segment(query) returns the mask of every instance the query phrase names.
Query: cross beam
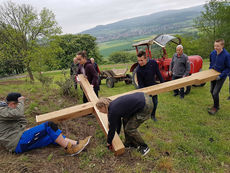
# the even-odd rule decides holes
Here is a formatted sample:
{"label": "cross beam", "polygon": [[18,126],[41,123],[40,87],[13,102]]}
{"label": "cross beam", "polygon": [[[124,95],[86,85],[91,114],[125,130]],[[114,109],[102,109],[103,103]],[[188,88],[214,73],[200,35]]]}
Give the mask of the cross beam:
{"label": "cross beam", "polygon": [[[67,108],[57,111],[37,116],[36,117],[36,121],[39,123],[47,121],[54,121],[56,122],[87,115],[91,113],[97,114],[96,115],[96,117],[101,127],[106,135],[108,134],[108,120],[105,114],[100,113],[96,108],[95,106],[96,102],[98,99],[92,88],[88,82],[84,77],[79,75],[81,85],[83,89],[86,96],[90,102],[83,104]],[[216,78],[220,73],[216,71],[211,69],[193,74],[191,76],[171,81],[152,86],[140,89],[135,90],[121,94],[110,97],[112,100],[123,95],[129,94],[137,92],[143,92],[148,94],[155,95],[165,92],[191,85],[197,85],[210,81],[215,80]],[[124,151],[124,147],[118,135],[116,133],[115,136],[113,140],[113,147],[116,155],[122,154]]]}

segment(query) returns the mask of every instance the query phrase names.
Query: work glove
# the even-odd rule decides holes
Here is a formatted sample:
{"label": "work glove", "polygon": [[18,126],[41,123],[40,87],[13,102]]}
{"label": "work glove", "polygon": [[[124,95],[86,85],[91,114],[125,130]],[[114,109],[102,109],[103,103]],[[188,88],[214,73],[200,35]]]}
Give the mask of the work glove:
{"label": "work glove", "polygon": [[220,80],[222,78],[219,76],[217,76],[216,80]]}

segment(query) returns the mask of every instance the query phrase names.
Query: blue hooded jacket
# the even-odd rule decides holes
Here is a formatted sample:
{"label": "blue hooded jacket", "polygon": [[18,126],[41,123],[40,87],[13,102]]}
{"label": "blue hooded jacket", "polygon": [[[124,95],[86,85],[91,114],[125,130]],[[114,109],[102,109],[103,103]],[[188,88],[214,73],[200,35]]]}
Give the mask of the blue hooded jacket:
{"label": "blue hooded jacket", "polygon": [[227,76],[230,72],[230,55],[223,47],[223,50],[218,56],[216,50],[212,51],[210,55],[210,65],[209,69],[214,69],[222,74],[218,75],[221,77],[219,78],[226,78]]}

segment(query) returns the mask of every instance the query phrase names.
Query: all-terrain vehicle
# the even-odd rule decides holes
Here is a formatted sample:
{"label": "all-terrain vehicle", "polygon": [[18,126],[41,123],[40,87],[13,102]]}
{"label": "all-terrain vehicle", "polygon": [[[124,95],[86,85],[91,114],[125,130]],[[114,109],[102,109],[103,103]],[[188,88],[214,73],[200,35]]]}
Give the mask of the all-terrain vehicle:
{"label": "all-terrain vehicle", "polygon": [[[165,48],[167,43],[173,43],[177,45],[181,44],[181,40],[179,37],[175,37],[170,35],[162,34],[160,34],[153,39],[141,41],[137,43],[133,44],[133,47],[137,48],[136,49],[136,51],[137,55],[140,49],[145,50],[146,54],[148,58],[152,59],[152,55],[153,47],[157,47],[156,46],[161,48],[162,52],[161,57],[156,59],[157,62],[162,76],[165,81],[169,81],[172,80],[172,76],[169,75],[169,68],[172,58],[168,58],[168,56]],[[192,55],[194,56],[188,56],[191,66],[190,74],[198,72],[202,70],[203,60],[201,56],[197,55]],[[131,66],[130,70],[133,74],[133,83],[136,88],[138,88],[138,82],[136,72],[136,68],[138,64],[139,63],[136,63]],[[185,90],[185,94],[189,93],[191,89],[191,86],[187,86]],[[202,87],[205,84],[201,84]]]}

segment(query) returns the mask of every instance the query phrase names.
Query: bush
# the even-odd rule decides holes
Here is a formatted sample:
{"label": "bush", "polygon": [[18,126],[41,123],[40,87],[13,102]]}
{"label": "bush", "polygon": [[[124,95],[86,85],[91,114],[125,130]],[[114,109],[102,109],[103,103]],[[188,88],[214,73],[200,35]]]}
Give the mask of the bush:
{"label": "bush", "polygon": [[76,91],[73,87],[73,81],[72,79],[67,77],[66,74],[67,73],[63,70],[62,72],[64,76],[64,81],[62,78],[61,80],[54,82],[60,87],[60,91],[62,95],[66,96],[70,96],[74,97],[76,95]]}
{"label": "bush", "polygon": [[52,84],[53,80],[53,78],[51,77],[46,76],[41,73],[39,73],[39,74],[34,77],[38,80],[38,81],[42,83],[43,86],[48,87]]}

